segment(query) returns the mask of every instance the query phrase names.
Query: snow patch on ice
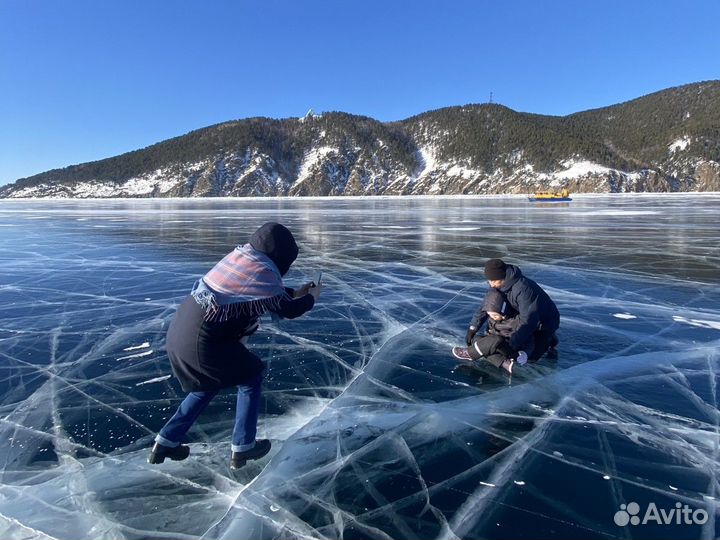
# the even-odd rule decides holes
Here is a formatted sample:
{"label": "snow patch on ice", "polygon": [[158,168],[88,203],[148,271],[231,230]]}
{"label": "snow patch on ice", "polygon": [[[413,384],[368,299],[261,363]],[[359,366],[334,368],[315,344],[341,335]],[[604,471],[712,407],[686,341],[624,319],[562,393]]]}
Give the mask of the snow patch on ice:
{"label": "snow patch on ice", "polygon": [[152,349],[141,353],[131,355],[118,358],[117,357],[117,361],[129,360],[131,359],[143,357],[150,355],[154,352]]}
{"label": "snow patch on ice", "polygon": [[637,318],[637,316],[627,313],[614,313],[613,316],[617,318],[622,319],[628,320]]}
{"label": "snow patch on ice", "polygon": [[131,346],[123,349],[123,351],[129,351],[147,348],[150,346],[149,342],[145,342],[143,343],[135,346]]}
{"label": "snow patch on ice", "polygon": [[135,386],[139,386],[153,383],[160,382],[170,379],[173,375],[169,374],[167,375],[166,375],[150,379],[136,384]]}
{"label": "snow patch on ice", "polygon": [[697,319],[691,319],[684,317],[675,315],[677,316],[673,316],[673,320],[693,326],[703,328],[720,330],[720,321],[713,321]]}

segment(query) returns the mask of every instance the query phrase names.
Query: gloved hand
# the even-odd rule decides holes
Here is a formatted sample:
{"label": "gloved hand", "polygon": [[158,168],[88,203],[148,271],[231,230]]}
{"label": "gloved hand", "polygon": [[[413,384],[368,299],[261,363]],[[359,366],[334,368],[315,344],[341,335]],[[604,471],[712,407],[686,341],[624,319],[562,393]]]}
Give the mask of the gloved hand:
{"label": "gloved hand", "polygon": [[525,351],[519,351],[516,360],[517,364],[522,366],[526,364],[528,360],[528,356]]}
{"label": "gloved hand", "polygon": [[472,344],[472,341],[477,332],[477,328],[472,326],[470,326],[466,334],[466,345],[469,346]]}

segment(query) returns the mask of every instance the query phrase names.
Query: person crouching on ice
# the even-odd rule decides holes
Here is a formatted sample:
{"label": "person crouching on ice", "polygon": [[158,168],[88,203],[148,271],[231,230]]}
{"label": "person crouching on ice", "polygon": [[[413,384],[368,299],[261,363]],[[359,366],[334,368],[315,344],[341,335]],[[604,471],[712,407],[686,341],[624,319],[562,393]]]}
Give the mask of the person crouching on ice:
{"label": "person crouching on ice", "polygon": [[174,415],[158,433],[148,459],[151,464],[162,463],[165,459],[182,460],[189,456],[189,447],[181,443],[194,422],[218,392],[228,387],[237,387],[236,417],[232,439],[231,469],[239,469],[249,460],[259,459],[271,450],[270,440],[256,440],[262,377],[264,365],[260,358],[246,348],[247,339],[258,327],[258,318],[268,311],[277,313],[280,317],[293,319],[312,309],[321,292],[321,285],[309,283],[295,291],[283,286],[282,278],[295,260],[299,250],[292,233],[280,223],[266,223],[253,234],[248,243],[233,250],[196,283],[191,293],[181,304],[168,329],[166,347],[173,373],[187,395]]}
{"label": "person crouching on ice", "polygon": [[[467,347],[454,347],[452,351],[456,358],[466,361],[484,360],[496,367],[511,373],[515,362],[523,366],[527,361],[527,356],[524,351],[517,352],[509,345],[509,338],[517,328],[520,322],[515,311],[510,306],[502,294],[497,290],[491,287],[487,292],[482,305],[476,312],[471,322],[466,338]],[[478,332],[487,322],[487,329],[483,335]]]}
{"label": "person crouching on ice", "polygon": [[[532,362],[537,360],[550,350],[554,350],[558,343],[555,333],[559,329],[560,315],[556,305],[546,292],[534,281],[524,276],[519,267],[507,264],[502,259],[489,259],[485,265],[484,272],[492,291],[496,290],[501,293],[509,305],[517,314],[517,326],[510,332],[508,343],[512,350],[517,351],[517,356],[502,365],[511,374],[515,361],[520,364],[528,360]],[[472,339],[479,326],[474,318],[468,331],[468,340]],[[477,320],[482,324],[479,316]]]}

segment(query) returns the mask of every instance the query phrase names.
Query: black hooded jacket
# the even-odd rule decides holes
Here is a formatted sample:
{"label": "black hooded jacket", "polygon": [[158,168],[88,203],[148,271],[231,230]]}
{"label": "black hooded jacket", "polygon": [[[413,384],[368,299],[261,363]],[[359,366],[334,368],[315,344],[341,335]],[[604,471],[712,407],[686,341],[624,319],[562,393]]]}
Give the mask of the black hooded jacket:
{"label": "black hooded jacket", "polygon": [[[253,333],[257,328],[257,317],[242,315],[220,322],[204,321],[205,310],[189,295],[180,305],[168,329],[166,347],[173,371],[185,392],[214,391],[245,383],[265,369],[262,361],[241,343],[240,339]],[[266,223],[252,235],[250,242],[253,248],[268,255],[273,261],[282,275],[286,274],[298,253],[298,248],[290,231],[282,225],[275,223]],[[293,300],[293,289],[286,288],[290,297],[281,301],[277,314],[284,318],[293,319],[305,313],[314,306],[314,298],[308,294]]]}
{"label": "black hooded jacket", "polygon": [[511,307],[518,312],[519,323],[516,329],[510,336],[510,346],[516,350],[524,350],[532,339],[535,331],[541,328],[544,332],[553,333],[559,328],[560,320],[559,312],[555,304],[543,289],[534,281],[525,277],[517,266],[507,264],[505,280],[499,290],[504,294]]}
{"label": "black hooded jacket", "polygon": [[[470,327],[477,330],[481,329],[482,325],[487,323],[487,334],[499,335],[503,337],[509,338],[512,333],[516,331],[520,323],[517,311],[510,306],[505,297],[501,292],[496,289],[490,288],[486,293],[482,305],[478,308],[470,322]],[[496,321],[489,317],[488,312],[495,312],[503,315],[506,319]]]}

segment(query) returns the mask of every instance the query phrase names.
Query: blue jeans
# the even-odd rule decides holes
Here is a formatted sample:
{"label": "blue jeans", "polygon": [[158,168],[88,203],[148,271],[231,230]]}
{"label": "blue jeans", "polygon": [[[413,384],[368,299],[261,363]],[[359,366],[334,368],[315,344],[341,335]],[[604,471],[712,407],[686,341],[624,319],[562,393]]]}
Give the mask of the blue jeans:
{"label": "blue jeans", "polygon": [[[246,451],[254,447],[257,428],[261,390],[262,374],[258,374],[244,385],[239,385],[237,394],[235,423],[232,440],[232,452],[238,452]],[[172,447],[178,446],[195,421],[213,398],[217,395],[218,391],[210,391],[206,392],[190,392],[180,405],[177,411],[156,436],[155,441],[165,446]]]}

